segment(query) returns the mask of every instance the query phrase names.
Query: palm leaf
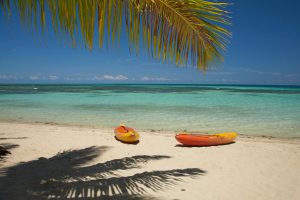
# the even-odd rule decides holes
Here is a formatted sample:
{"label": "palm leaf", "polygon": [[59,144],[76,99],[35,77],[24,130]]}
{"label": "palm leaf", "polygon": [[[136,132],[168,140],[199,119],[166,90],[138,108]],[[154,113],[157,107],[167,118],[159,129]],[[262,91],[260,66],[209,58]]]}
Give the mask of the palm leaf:
{"label": "palm leaf", "polygon": [[[103,47],[103,42],[106,38],[106,45],[112,45],[116,38],[120,38],[121,29],[124,20],[128,37],[130,51],[135,50],[138,54],[140,45],[139,42],[142,41],[149,55],[158,60],[175,63],[180,66],[191,64],[198,67],[198,69],[205,70],[212,61],[219,61],[223,59],[222,55],[226,48],[230,36],[230,32],[222,26],[231,24],[226,9],[227,3],[199,0],[92,0],[88,1],[84,0],[14,0],[14,5],[18,10],[23,21],[32,24],[40,24],[43,30],[46,27],[47,19],[50,19],[53,30],[57,33],[67,34],[74,42],[82,38],[83,42],[89,49],[93,49],[95,34],[97,34],[99,47]],[[5,13],[9,14],[11,11],[11,0],[0,0],[1,7]]]}

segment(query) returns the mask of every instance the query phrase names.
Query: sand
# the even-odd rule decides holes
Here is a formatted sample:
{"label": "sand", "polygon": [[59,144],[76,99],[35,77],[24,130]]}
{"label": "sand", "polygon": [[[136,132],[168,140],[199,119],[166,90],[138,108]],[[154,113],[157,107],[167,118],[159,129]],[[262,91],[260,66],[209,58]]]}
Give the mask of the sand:
{"label": "sand", "polygon": [[190,148],[178,146],[173,133],[140,132],[142,141],[136,145],[129,145],[118,142],[114,138],[113,130],[106,130],[90,127],[78,127],[38,124],[29,124],[0,122],[0,144],[10,148],[11,154],[4,159],[0,160],[0,200],[29,199],[169,199],[204,199],[208,200],[213,199],[231,200],[240,199],[279,199],[300,199],[300,139],[288,139],[253,137],[239,137],[234,144],[210,147],[194,147]]}

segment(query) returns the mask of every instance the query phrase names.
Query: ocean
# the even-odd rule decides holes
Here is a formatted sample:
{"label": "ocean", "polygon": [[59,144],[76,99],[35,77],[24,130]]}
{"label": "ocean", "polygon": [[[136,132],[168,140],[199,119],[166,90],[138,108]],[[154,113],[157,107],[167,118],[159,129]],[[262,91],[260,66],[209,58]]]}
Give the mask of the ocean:
{"label": "ocean", "polygon": [[49,123],[67,125],[92,126],[102,128],[112,128],[122,123],[140,130],[155,132],[173,132],[186,131],[212,134],[220,132],[235,131],[242,135],[259,136],[290,137],[300,137],[300,87],[292,86],[249,86],[227,85],[146,85],[124,84],[102,84],[54,85],[21,84],[17,85],[0,85],[0,121],[10,121],[34,123]]}

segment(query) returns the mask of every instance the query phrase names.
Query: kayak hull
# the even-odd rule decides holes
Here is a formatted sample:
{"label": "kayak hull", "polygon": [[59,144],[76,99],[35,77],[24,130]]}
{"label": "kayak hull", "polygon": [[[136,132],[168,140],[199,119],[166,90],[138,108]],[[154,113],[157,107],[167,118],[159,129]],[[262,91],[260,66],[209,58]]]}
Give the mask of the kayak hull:
{"label": "kayak hull", "polygon": [[222,133],[210,135],[204,135],[184,133],[177,134],[175,137],[177,141],[184,145],[189,146],[209,146],[222,145],[232,143],[237,136],[238,134],[234,132],[230,132],[226,133]]}
{"label": "kayak hull", "polygon": [[132,128],[124,126],[117,126],[114,131],[116,139],[122,142],[127,143],[135,143],[139,141],[139,137],[140,137],[138,133]]}

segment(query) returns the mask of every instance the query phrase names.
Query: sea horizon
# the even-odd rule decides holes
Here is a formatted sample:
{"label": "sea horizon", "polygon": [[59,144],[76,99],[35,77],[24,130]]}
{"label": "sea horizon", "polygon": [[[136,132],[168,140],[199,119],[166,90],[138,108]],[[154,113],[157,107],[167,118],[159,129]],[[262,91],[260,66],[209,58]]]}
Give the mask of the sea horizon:
{"label": "sea horizon", "polygon": [[239,86],[244,87],[242,86],[248,87],[246,86],[252,87],[250,86],[263,87],[299,87],[300,89],[300,85],[294,84],[237,84],[229,83],[231,84],[211,83],[212,84],[204,83],[145,83],[137,82],[123,83],[125,82],[119,83],[115,82],[109,83],[98,83],[90,82],[92,83],[86,82],[80,82],[76,83],[76,82],[69,83],[59,82],[55,83],[51,82],[43,83],[44,82],[38,83],[32,83],[28,82],[20,83],[1,83],[0,81],[0,85],[188,85],[207,86]]}

